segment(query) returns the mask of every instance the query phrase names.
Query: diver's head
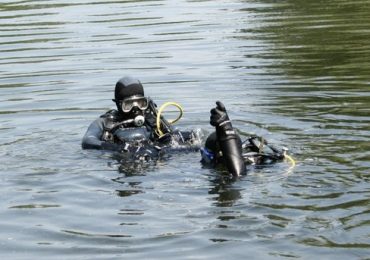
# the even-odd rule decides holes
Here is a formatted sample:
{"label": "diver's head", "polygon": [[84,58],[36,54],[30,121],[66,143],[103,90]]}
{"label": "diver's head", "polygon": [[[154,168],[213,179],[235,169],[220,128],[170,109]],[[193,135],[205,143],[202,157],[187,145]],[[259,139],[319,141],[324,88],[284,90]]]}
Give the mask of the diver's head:
{"label": "diver's head", "polygon": [[135,79],[131,77],[123,77],[116,83],[115,92],[115,99],[112,100],[116,103],[117,108],[119,112],[125,119],[129,119],[134,118],[139,115],[144,115],[144,111],[148,108],[149,101],[144,95],[144,90],[142,85],[139,80]]}
{"label": "diver's head", "polygon": [[201,151],[202,161],[206,163],[209,163],[217,161],[219,156],[220,150],[219,142],[218,141],[216,132],[213,132],[213,133],[209,135],[204,145],[204,146],[205,147],[200,150]]}
{"label": "diver's head", "polygon": [[219,143],[218,141],[216,132],[214,132],[210,134],[206,140],[205,144],[205,148],[211,152],[215,154],[219,153],[220,149]]}

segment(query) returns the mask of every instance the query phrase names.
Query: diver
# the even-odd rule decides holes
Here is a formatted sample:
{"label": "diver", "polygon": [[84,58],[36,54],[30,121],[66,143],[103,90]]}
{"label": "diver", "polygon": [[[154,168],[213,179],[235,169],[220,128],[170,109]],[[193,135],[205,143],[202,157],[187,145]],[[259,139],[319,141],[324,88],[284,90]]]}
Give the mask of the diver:
{"label": "diver", "polygon": [[217,100],[215,108],[211,109],[210,124],[215,127],[216,131],[210,134],[206,140],[205,145],[200,150],[202,158],[202,163],[212,166],[215,166],[221,164],[225,165],[229,173],[235,177],[246,174],[246,164],[267,164],[283,160],[287,155],[287,148],[279,149],[269,144],[262,137],[252,136],[242,142],[240,137],[233,127],[223,103]]}
{"label": "diver", "polygon": [[199,150],[200,146],[199,138],[195,131],[180,131],[176,129],[162,116],[158,112],[157,107],[152,99],[144,95],[144,88],[140,81],[131,77],[123,77],[116,83],[114,97],[112,100],[116,105],[117,109],[113,109],[108,111],[90,124],[82,140],[82,149],[94,149],[118,151],[123,154],[128,154],[135,160],[143,160],[147,161],[157,157],[162,154],[167,150],[180,150],[193,151]]}

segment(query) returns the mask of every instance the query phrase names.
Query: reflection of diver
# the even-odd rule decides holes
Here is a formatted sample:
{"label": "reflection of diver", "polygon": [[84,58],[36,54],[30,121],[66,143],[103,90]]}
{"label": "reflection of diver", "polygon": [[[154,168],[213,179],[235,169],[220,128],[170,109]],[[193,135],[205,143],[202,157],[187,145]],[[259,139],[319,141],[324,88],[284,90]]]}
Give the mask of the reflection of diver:
{"label": "reflection of diver", "polygon": [[170,123],[162,117],[156,108],[156,104],[149,98],[144,96],[144,90],[142,84],[137,80],[130,77],[124,77],[117,82],[115,89],[115,99],[112,100],[116,103],[117,109],[110,110],[94,121],[89,127],[82,140],[82,147],[85,149],[100,149],[118,151],[123,155],[130,156],[133,160],[146,161],[157,157],[164,151],[168,149],[181,150],[197,150],[199,147],[198,137],[194,131],[181,131],[174,129]]}
{"label": "reflection of diver", "polygon": [[214,175],[214,177],[210,179],[210,183],[211,183],[208,193],[212,195],[216,195],[217,196],[212,196],[212,200],[213,200],[215,205],[219,207],[228,207],[232,206],[235,202],[242,198],[241,188],[236,187],[233,185],[235,180],[234,178],[230,178],[223,176]]}
{"label": "reflection of diver", "polygon": [[221,102],[217,101],[217,107],[211,110],[210,124],[216,128],[216,131],[208,136],[204,148],[201,148],[202,162],[206,164],[214,166],[221,163],[225,165],[229,172],[234,176],[238,176],[246,174],[246,169],[245,164],[266,164],[284,159],[286,155],[286,150],[280,150],[268,144],[266,140],[257,136],[253,136],[242,142],[239,136],[233,127],[226,111],[225,107]]}

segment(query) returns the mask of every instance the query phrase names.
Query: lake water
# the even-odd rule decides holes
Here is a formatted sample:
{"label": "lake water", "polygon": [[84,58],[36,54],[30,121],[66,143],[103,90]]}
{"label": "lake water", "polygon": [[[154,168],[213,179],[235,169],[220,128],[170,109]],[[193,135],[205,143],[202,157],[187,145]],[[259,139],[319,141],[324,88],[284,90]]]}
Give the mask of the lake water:
{"label": "lake water", "polygon": [[[123,0],[38,0],[1,0],[0,5],[0,216],[0,259],[292,259],[370,259],[370,3],[365,0],[302,1],[240,0],[199,1],[181,0],[147,1]],[[224,102],[231,118],[243,137],[253,134],[262,135],[272,143],[288,147],[298,164],[292,171],[287,161],[267,167],[248,167],[248,174],[233,183],[224,179],[221,171],[202,167],[198,153],[176,155],[152,165],[128,169],[108,152],[81,150],[81,139],[89,124],[111,107],[115,82],[124,75],[136,76],[144,85],[146,93],[160,105],[167,101],[176,101],[184,107],[185,114],[177,127],[184,129],[202,129],[205,133],[213,131],[209,123],[209,112],[217,99]]]}

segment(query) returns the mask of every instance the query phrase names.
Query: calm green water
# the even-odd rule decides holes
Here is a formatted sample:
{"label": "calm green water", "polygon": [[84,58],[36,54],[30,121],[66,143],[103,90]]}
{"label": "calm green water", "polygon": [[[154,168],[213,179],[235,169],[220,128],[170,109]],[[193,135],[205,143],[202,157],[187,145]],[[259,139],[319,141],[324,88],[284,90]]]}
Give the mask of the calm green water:
{"label": "calm green water", "polygon": [[[235,259],[370,259],[370,2],[365,0],[301,1],[226,0],[210,1],[165,0],[161,1],[125,1],[63,0],[15,1],[1,0],[0,5],[0,252],[1,259],[218,259],[226,258]],[[108,152],[80,150],[81,139],[89,123],[114,105],[111,101],[115,81],[125,75],[137,76],[144,84],[146,93],[161,104],[167,101],[178,101],[185,109],[185,115],[179,124],[179,128],[212,130],[208,123],[210,110],[218,99],[225,103],[236,126],[244,137],[252,133],[264,136],[273,143],[289,147],[298,164],[292,171],[288,162],[279,163],[269,167],[248,167],[248,175],[235,182],[229,182],[222,178],[222,172],[201,167],[198,154],[175,155],[154,165],[128,169]]]}

